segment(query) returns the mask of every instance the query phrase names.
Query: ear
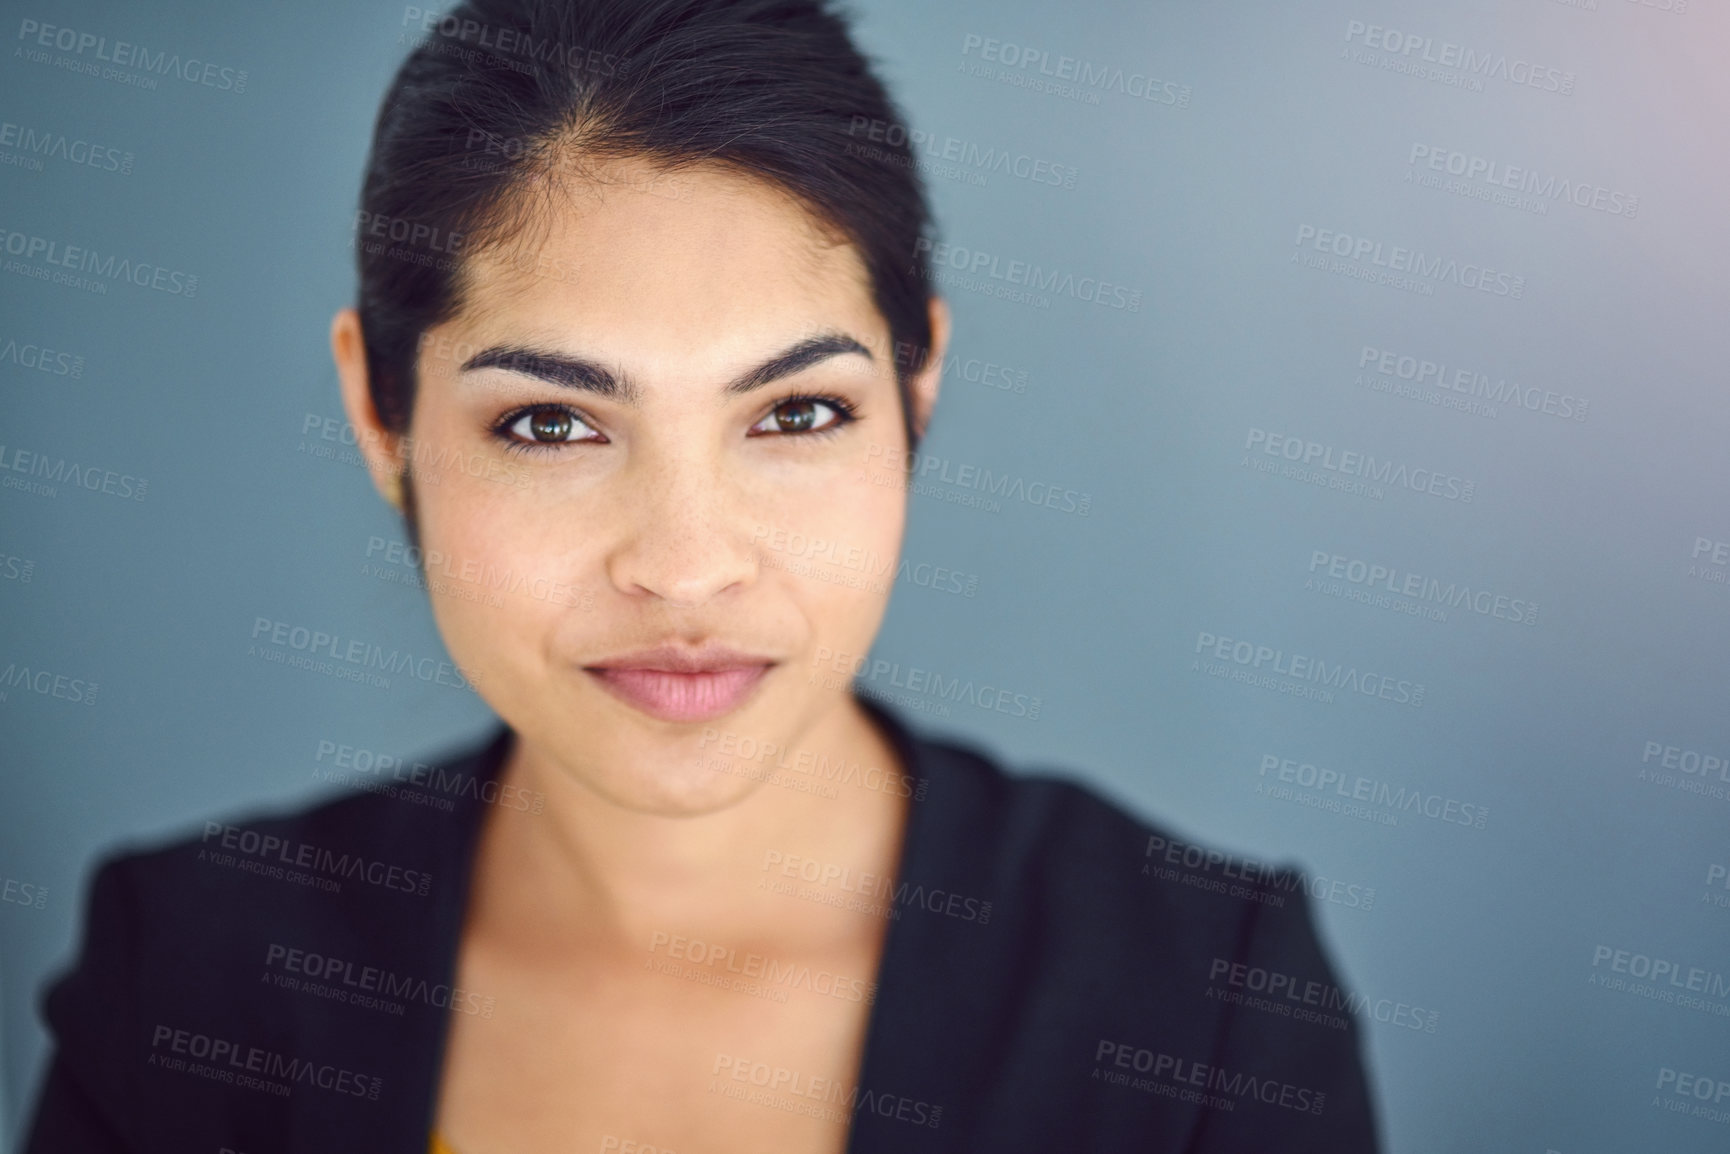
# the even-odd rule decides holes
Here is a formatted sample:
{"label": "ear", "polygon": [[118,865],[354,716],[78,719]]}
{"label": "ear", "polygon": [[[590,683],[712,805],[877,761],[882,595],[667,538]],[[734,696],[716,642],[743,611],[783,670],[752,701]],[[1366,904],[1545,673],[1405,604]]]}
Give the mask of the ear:
{"label": "ear", "polygon": [[942,297],[934,296],[929,299],[928,309],[931,337],[929,354],[922,368],[909,381],[909,393],[913,411],[911,424],[918,435],[923,438],[933,413],[938,397],[951,328],[950,310]]}
{"label": "ear", "polygon": [[364,337],[356,309],[344,308],[334,316],[331,328],[331,348],[340,384],[344,409],[375,485],[383,498],[400,512],[403,508],[401,437],[385,428],[379,418],[370,391]]}

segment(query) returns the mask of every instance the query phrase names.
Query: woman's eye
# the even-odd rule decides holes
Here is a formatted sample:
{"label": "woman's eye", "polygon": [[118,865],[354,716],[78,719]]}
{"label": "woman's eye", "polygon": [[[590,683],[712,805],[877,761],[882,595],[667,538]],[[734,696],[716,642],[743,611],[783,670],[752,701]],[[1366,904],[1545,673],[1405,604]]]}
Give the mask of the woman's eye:
{"label": "woman's eye", "polygon": [[590,439],[593,430],[570,410],[554,406],[544,406],[525,411],[508,424],[507,432],[517,441],[547,445],[569,443]]}
{"label": "woman's eye", "polygon": [[755,433],[780,433],[797,434],[823,431],[836,427],[849,416],[839,403],[809,398],[791,398],[780,403],[761,421],[751,429]]}

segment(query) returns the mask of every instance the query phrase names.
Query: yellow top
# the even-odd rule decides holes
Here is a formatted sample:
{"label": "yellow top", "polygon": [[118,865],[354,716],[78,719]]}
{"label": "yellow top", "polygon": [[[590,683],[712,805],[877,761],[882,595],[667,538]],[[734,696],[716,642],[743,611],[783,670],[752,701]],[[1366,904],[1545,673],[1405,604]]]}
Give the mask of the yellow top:
{"label": "yellow top", "polygon": [[455,1151],[444,1142],[436,1132],[432,1135],[429,1154],[455,1154]]}

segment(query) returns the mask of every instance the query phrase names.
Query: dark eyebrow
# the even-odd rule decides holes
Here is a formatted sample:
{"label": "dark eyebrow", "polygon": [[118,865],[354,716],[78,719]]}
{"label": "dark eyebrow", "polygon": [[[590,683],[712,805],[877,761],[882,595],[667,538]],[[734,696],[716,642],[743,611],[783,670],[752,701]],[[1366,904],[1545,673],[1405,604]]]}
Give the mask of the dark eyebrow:
{"label": "dark eyebrow", "polygon": [[[586,359],[522,347],[494,346],[473,355],[461,365],[462,372],[485,368],[499,368],[528,375],[558,386],[587,391],[634,406],[641,395],[629,378],[616,374],[595,362]],[[830,333],[803,340],[729,383],[724,390],[729,395],[738,395],[752,391],[835,356],[857,354],[872,360],[872,353],[859,341],[841,334]]]}
{"label": "dark eyebrow", "polygon": [[797,344],[730,383],[725,390],[728,395],[743,394],[798,372],[819,362],[840,355],[859,354],[871,361],[872,353],[857,340],[840,334],[830,333],[807,339]]}
{"label": "dark eyebrow", "polygon": [[531,376],[558,386],[588,391],[627,404],[636,404],[639,394],[629,379],[619,376],[594,361],[520,347],[495,346],[483,350],[466,360],[460,368],[464,372],[484,368],[499,368]]}

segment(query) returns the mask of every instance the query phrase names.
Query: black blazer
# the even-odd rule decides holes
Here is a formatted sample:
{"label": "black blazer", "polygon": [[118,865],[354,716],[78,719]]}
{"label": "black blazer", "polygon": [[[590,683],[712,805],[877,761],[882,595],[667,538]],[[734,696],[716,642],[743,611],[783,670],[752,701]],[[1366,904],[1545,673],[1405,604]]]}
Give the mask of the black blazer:
{"label": "black blazer", "polygon": [[[890,921],[857,1089],[818,1091],[830,1109],[853,1113],[849,1152],[1373,1151],[1377,1137],[1355,1021],[1316,938],[1300,877],[1186,845],[1076,785],[1052,778],[1013,777],[968,748],[917,738],[883,709],[867,704],[924,793],[911,806]],[[56,1044],[26,1146],[28,1154],[427,1153],[450,1012],[488,1012],[478,995],[450,989],[477,833],[485,804],[528,805],[527,797],[499,797],[495,780],[512,736],[503,728],[488,744],[442,765],[427,788],[358,793],[278,818],[207,823],[199,837],[106,861],[93,880],[79,960],[42,1000]],[[728,1091],[764,1095],[747,1072]]]}

